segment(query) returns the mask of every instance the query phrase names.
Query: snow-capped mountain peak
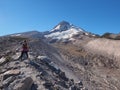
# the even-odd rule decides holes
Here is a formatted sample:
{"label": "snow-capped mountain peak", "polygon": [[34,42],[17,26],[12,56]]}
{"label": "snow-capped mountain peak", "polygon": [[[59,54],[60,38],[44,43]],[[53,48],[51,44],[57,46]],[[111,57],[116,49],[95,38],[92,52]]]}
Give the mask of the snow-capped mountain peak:
{"label": "snow-capped mountain peak", "polygon": [[61,22],[52,29],[49,34],[45,35],[46,38],[48,38],[60,40],[67,40],[65,39],[70,40],[74,40],[73,37],[74,36],[79,34],[80,35],[87,34],[85,35],[89,34],[82,29],[76,26],[74,26],[74,25],[69,23],[65,21],[63,21]]}

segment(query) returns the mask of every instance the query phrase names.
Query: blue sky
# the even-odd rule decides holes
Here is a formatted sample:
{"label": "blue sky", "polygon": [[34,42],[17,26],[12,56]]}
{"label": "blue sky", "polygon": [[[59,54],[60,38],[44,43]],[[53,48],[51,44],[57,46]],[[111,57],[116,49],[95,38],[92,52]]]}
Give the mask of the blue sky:
{"label": "blue sky", "polygon": [[102,34],[106,32],[119,33],[120,31],[120,0],[0,0],[0,36],[3,35],[15,33],[30,31],[35,30],[42,31],[40,32],[51,30],[55,25],[64,20],[69,22],[77,26],[82,28],[87,31],[90,32],[97,34]]}

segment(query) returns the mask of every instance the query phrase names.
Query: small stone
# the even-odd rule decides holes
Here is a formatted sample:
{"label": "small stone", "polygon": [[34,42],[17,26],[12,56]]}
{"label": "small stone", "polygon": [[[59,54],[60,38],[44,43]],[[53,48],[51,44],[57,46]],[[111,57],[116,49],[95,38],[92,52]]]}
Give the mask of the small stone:
{"label": "small stone", "polygon": [[46,81],[43,85],[46,87],[44,88],[49,88],[54,85],[53,84],[53,83],[49,81]]}
{"label": "small stone", "polygon": [[4,64],[6,61],[7,60],[3,57],[1,58],[0,59],[0,65]]}

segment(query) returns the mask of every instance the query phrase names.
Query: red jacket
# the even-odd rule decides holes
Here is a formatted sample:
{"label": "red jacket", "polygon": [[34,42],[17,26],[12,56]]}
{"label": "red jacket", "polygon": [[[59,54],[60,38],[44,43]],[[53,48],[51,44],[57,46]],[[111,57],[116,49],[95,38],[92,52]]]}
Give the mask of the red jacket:
{"label": "red jacket", "polygon": [[28,47],[27,43],[24,43],[22,47],[22,51],[28,51]]}

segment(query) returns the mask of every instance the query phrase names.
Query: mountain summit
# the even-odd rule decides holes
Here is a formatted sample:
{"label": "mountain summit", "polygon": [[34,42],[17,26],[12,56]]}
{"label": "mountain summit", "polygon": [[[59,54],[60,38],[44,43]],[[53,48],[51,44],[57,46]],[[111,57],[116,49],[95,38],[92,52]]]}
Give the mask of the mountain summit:
{"label": "mountain summit", "polygon": [[64,31],[70,29],[71,26],[69,22],[63,21],[61,22],[52,29],[51,32],[58,31]]}

